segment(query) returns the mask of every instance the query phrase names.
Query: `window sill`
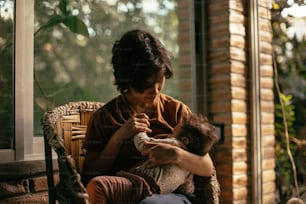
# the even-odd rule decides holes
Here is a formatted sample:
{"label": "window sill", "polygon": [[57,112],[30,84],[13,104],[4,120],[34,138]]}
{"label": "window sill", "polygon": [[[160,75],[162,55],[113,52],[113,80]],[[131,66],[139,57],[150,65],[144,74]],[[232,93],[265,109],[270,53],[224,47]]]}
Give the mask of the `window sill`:
{"label": "window sill", "polygon": [[[32,153],[28,154],[24,154],[24,158],[21,160],[17,160],[19,161],[30,161],[45,160],[44,143],[44,138],[42,137],[33,137],[33,142]],[[3,149],[5,150],[0,150],[1,159],[0,164],[11,162],[17,162],[17,161],[15,158],[15,151],[10,149]],[[53,159],[57,159],[57,156],[53,149],[52,151],[52,157]]]}

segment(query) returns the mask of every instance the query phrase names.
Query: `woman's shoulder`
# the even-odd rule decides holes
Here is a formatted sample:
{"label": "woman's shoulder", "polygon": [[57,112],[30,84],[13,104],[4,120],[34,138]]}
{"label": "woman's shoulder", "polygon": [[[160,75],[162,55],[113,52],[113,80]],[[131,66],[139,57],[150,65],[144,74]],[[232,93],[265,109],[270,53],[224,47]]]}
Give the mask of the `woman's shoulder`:
{"label": "woman's shoulder", "polygon": [[111,111],[112,113],[115,108],[116,108],[116,104],[118,104],[118,100],[120,100],[120,95],[117,96],[108,101],[93,114],[96,115],[101,115],[99,116],[104,115],[108,115]]}
{"label": "woman's shoulder", "polygon": [[108,108],[112,106],[113,106],[113,105],[119,96],[118,96],[114,98],[113,98],[110,100],[106,102],[104,102],[104,105],[100,107],[97,111],[100,111]]}
{"label": "woman's shoulder", "polygon": [[188,105],[187,105],[183,102],[173,97],[166,94],[161,94],[160,99],[161,105],[164,109],[164,111],[169,110],[181,111],[185,112],[191,112],[191,111]]}
{"label": "woman's shoulder", "polygon": [[179,100],[173,97],[166,94],[161,94],[160,96],[160,100],[162,104],[170,106],[184,106],[189,107],[186,104]]}
{"label": "woman's shoulder", "polygon": [[189,115],[191,112],[190,108],[185,104],[181,101],[170,96],[165,94],[161,94],[160,97],[160,102],[158,106],[159,110],[159,118],[161,121],[165,121],[172,127],[174,127],[183,120],[184,116]]}
{"label": "woman's shoulder", "polygon": [[115,97],[107,102],[94,113],[96,116],[97,117],[103,118],[104,120],[108,120],[111,118],[119,121],[123,121],[130,117],[131,113],[131,111],[123,96],[121,95],[119,95]]}

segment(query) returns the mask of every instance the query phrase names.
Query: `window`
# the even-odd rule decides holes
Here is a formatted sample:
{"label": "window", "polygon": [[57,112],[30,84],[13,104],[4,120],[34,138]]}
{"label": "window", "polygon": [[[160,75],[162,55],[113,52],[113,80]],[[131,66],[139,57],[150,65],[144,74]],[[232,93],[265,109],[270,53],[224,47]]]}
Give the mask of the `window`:
{"label": "window", "polygon": [[[112,44],[126,31],[135,28],[147,29],[159,37],[173,55],[173,66],[177,68],[177,61],[179,48],[177,40],[178,28],[178,18],[176,14],[176,0],[157,1],[137,0],[139,1],[108,0],[68,1],[72,4],[66,6],[68,11],[86,24],[89,34],[88,38],[70,31],[66,25],[58,24],[39,30],[44,25],[48,22],[53,15],[64,15],[60,2],[67,2],[59,0],[0,0],[0,25],[7,25],[6,34],[0,37],[1,52],[5,52],[8,57],[1,53],[0,87],[0,122],[6,126],[0,133],[0,152],[1,162],[16,160],[30,160],[43,158],[43,146],[42,129],[40,125],[40,120],[44,112],[69,101],[86,100],[107,101],[119,93],[113,85],[112,70],[110,62]],[[179,98],[177,85],[179,78],[174,78],[167,82],[164,92]],[[6,48],[5,43],[10,40],[13,44],[10,48]]]}
{"label": "window", "polygon": [[13,42],[14,37],[13,33],[14,27],[14,0],[0,0],[0,25],[1,29],[0,42],[0,102],[0,123],[2,127],[0,130],[0,148],[5,152],[6,158],[11,155],[14,148],[14,105],[13,101],[14,93],[14,75],[13,56],[14,48],[13,50],[14,40]]}
{"label": "window", "polygon": [[[35,37],[34,90],[34,117],[35,121],[34,132],[37,136],[42,135],[40,124],[40,118],[43,112],[61,104],[71,101],[85,100],[98,101],[108,101],[119,93],[113,85],[113,80],[112,67],[110,63],[112,45],[122,34],[128,30],[137,28],[149,30],[159,36],[166,45],[169,50],[176,56],[178,52],[177,37],[177,24],[178,20],[175,11],[176,4],[174,0],[161,1],[163,2],[140,0],[136,1],[114,0],[84,1],[73,1],[66,7],[67,11],[59,8],[58,0],[51,1],[35,1],[35,30],[44,25],[54,14],[63,15],[70,13],[85,23],[88,29],[89,35],[89,39],[83,36],[72,32],[62,24],[53,26],[37,33]],[[174,92],[175,86],[171,86],[170,90],[167,86],[165,90]]]}

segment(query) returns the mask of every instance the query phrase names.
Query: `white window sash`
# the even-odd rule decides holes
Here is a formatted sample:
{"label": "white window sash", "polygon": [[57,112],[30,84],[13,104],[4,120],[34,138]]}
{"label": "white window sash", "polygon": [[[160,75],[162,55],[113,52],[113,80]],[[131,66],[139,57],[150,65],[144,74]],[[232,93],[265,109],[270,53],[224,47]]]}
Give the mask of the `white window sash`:
{"label": "white window sash", "polygon": [[14,73],[15,77],[15,127],[15,149],[6,149],[0,150],[1,163],[16,160],[29,160],[42,159],[44,154],[43,143],[43,137],[34,137],[33,116],[33,96],[34,91],[33,84],[34,76],[33,78],[34,43],[34,0],[15,0],[15,30],[14,55],[15,69]]}
{"label": "white window sash", "polygon": [[34,0],[16,0],[16,16],[15,23],[16,21],[15,40],[15,145],[16,149],[15,160],[26,160],[32,158],[34,153],[33,140],[34,133],[33,126],[33,99],[34,95],[33,86],[34,74],[33,76],[34,44]]}

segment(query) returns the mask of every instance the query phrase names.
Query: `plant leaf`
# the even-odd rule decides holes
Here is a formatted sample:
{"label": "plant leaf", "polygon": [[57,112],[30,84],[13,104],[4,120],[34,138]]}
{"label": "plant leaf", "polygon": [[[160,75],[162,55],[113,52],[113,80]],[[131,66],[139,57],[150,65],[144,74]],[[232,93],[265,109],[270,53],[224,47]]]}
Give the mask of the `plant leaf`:
{"label": "plant leaf", "polygon": [[70,13],[67,11],[67,0],[60,0],[60,2],[59,7],[62,13],[66,16]]}
{"label": "plant leaf", "polygon": [[63,21],[63,22],[72,32],[83,35],[84,36],[89,37],[89,33],[88,32],[87,27],[84,22],[77,17],[75,16],[67,16]]}
{"label": "plant leaf", "polygon": [[55,25],[63,22],[65,18],[59,15],[55,15],[51,17],[47,23],[42,25],[34,34],[35,35],[42,30],[49,28]]}

